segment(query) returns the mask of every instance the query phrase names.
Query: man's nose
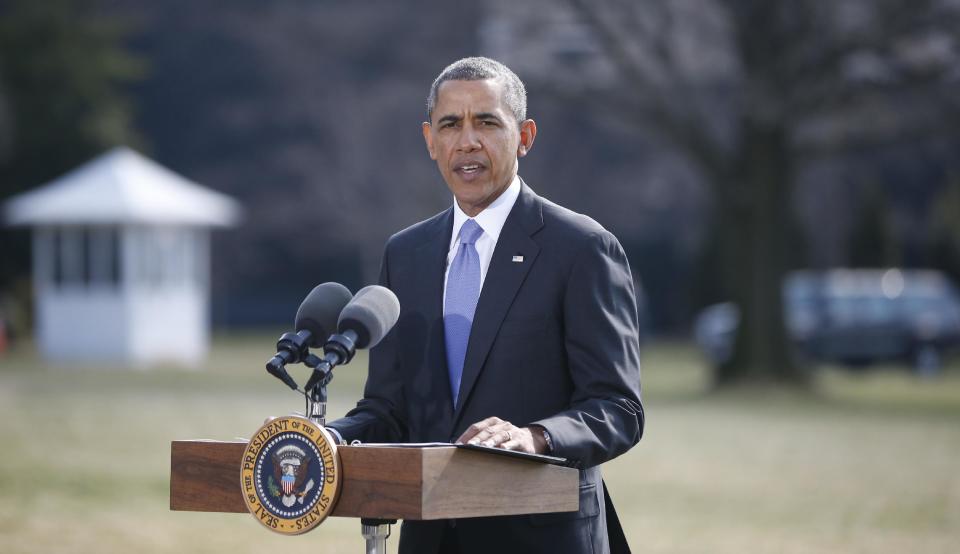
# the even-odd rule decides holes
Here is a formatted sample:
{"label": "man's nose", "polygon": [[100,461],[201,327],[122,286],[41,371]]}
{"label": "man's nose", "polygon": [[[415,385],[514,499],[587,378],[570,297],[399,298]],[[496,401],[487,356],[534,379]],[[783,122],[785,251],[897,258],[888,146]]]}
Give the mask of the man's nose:
{"label": "man's nose", "polygon": [[459,139],[458,150],[465,152],[471,152],[480,149],[482,146],[477,133],[472,125],[464,125],[460,134]]}

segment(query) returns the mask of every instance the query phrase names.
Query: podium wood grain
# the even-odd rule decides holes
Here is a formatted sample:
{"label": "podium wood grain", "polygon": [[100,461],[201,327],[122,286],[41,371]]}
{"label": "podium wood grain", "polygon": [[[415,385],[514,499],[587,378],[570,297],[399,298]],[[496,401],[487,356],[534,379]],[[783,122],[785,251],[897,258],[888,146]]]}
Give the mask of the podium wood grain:
{"label": "podium wood grain", "polygon": [[[578,509],[578,470],[505,456],[449,447],[431,447],[339,446],[338,450],[341,460],[343,479],[340,495],[332,516],[419,520],[572,511]],[[173,441],[171,447],[170,510],[186,511],[229,512],[244,513],[246,509],[240,490],[240,464],[247,442],[191,441]]]}
{"label": "podium wood grain", "polygon": [[208,441],[173,441],[171,445],[170,510],[202,511],[207,512],[248,512],[241,493],[240,476],[241,460],[248,442],[242,441],[230,442]]}

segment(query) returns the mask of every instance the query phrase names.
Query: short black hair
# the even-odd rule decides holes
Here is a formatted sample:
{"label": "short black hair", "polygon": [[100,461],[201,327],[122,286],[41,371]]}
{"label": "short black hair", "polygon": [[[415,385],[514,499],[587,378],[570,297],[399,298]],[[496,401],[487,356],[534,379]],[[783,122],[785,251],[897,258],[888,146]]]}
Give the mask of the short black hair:
{"label": "short black hair", "polygon": [[503,64],[487,57],[469,57],[458,60],[446,67],[433,82],[428,95],[426,104],[428,121],[432,121],[432,114],[437,102],[438,89],[442,83],[453,80],[464,81],[471,81],[491,79],[499,79],[504,85],[504,101],[513,113],[518,123],[526,119],[526,90],[523,83],[516,74]]}

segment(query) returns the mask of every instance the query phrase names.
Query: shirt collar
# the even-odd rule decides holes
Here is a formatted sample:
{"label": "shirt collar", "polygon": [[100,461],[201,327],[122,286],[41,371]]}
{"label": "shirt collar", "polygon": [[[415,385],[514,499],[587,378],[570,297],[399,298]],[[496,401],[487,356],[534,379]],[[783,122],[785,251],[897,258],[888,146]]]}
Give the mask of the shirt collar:
{"label": "shirt collar", "polygon": [[[515,175],[510,185],[488,206],[473,218],[483,230],[485,235],[491,237],[496,244],[503,226],[521,191],[520,176]],[[462,210],[454,198],[454,217],[450,248],[456,244],[461,226],[470,218]]]}

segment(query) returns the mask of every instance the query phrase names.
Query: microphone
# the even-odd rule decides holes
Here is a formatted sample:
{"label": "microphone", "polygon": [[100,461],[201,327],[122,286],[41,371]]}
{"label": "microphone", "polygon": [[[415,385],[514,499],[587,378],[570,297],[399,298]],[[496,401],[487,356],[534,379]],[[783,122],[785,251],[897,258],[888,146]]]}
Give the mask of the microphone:
{"label": "microphone", "polygon": [[328,337],[337,326],[339,315],[351,300],[352,294],[345,286],[334,282],[328,282],[316,286],[305,298],[298,309],[295,320],[296,333],[286,333],[277,341],[277,354],[266,363],[267,371],[282,381],[293,390],[297,390],[297,385],[284,368],[285,364],[302,362],[307,355],[309,347],[319,347],[324,337]]}
{"label": "microphone", "polygon": [[397,322],[400,311],[400,304],[395,294],[387,288],[375,284],[362,288],[343,309],[340,314],[337,326],[338,333],[330,336],[324,345],[326,368],[315,370],[304,390],[309,390],[319,382],[334,366],[349,363],[353,358],[357,349],[372,348],[383,339]]}

